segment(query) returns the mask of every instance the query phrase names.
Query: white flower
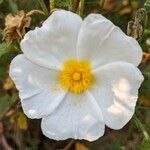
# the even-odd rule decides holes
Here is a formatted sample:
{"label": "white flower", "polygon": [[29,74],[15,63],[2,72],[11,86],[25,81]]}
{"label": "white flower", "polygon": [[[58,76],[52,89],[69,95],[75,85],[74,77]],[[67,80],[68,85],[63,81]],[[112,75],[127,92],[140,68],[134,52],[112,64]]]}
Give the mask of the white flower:
{"label": "white flower", "polygon": [[137,67],[141,60],[142,55],[142,51],[135,39],[126,35],[117,27],[115,25],[100,14],[91,14],[83,20],[77,15],[71,12],[63,10],[59,10],[54,12],[43,24],[41,28],[37,28],[34,30],[27,33],[21,43],[21,48],[23,53],[14,58],[10,67],[10,75],[15,83],[18,90],[24,112],[29,118],[42,118],[41,126],[43,134],[50,138],[58,140],[63,140],[68,138],[81,139],[85,139],[91,141],[95,140],[104,135],[105,125],[113,129],[120,129],[129,121],[134,113],[134,111],[138,95],[138,90],[143,79],[143,76]]}

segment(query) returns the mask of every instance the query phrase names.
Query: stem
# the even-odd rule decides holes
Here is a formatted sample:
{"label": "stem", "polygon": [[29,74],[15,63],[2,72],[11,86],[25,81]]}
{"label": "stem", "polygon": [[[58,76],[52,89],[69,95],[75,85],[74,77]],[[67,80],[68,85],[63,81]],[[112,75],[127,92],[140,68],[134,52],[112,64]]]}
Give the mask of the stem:
{"label": "stem", "polygon": [[80,0],[69,0],[69,10],[73,12],[76,12],[76,10],[78,6],[78,1]]}
{"label": "stem", "polygon": [[0,136],[0,141],[2,149],[8,150],[12,150],[12,149],[9,144],[8,144],[6,139],[2,133]]}
{"label": "stem", "polygon": [[69,10],[75,12],[76,12],[76,7],[78,0],[69,0]]}
{"label": "stem", "polygon": [[72,11],[74,10],[74,4],[73,0],[69,0],[69,10]]}
{"label": "stem", "polygon": [[138,129],[139,128],[143,134],[145,138],[145,139],[149,139],[150,137],[146,130],[145,129],[143,125],[136,115],[134,115],[133,118]]}
{"label": "stem", "polygon": [[83,17],[84,11],[84,4],[85,0],[80,0],[79,7],[79,14],[82,18]]}
{"label": "stem", "polygon": [[100,9],[104,9],[103,8],[105,1],[106,0],[100,0]]}
{"label": "stem", "polygon": [[46,15],[48,15],[48,11],[46,6],[43,0],[38,0],[39,4],[40,4],[41,8],[45,14]]}
{"label": "stem", "polygon": [[150,18],[150,14],[148,13],[147,12],[146,21],[146,29],[150,29],[150,23],[149,25]]}
{"label": "stem", "polygon": [[50,10],[53,10],[55,7],[55,0],[50,0]]}
{"label": "stem", "polygon": [[62,149],[64,150],[69,150],[71,146],[75,143],[75,140],[71,140],[65,147],[65,148]]}

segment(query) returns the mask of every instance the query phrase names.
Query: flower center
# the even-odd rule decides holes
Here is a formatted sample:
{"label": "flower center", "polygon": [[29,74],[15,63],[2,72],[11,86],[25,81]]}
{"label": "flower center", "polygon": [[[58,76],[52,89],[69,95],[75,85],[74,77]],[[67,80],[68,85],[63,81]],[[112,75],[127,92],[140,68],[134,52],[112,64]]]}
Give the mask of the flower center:
{"label": "flower center", "polygon": [[75,72],[72,77],[74,81],[77,81],[81,79],[81,74],[77,72]]}
{"label": "flower center", "polygon": [[79,94],[83,92],[89,88],[94,84],[95,80],[94,76],[93,75],[91,70],[91,66],[89,62],[87,61],[70,60],[67,60],[64,64],[63,68],[60,72],[59,79],[59,81],[64,88],[70,91],[75,94]]}

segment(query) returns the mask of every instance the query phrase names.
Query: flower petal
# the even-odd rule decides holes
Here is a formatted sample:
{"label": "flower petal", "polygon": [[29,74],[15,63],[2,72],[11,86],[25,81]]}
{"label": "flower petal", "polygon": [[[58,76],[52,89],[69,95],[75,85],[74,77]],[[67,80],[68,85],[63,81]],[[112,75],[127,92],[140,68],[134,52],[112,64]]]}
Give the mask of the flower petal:
{"label": "flower petal", "polygon": [[63,10],[58,10],[60,11],[55,11],[43,24],[41,28],[37,28],[34,30],[27,33],[24,38],[21,42],[21,48],[27,58],[39,65],[50,68],[54,68],[57,69],[61,67],[62,63],[65,59],[72,58],[76,57],[76,48],[77,38],[80,26],[82,22],[82,19],[77,15],[71,12]]}
{"label": "flower petal", "polygon": [[57,84],[58,76],[58,72],[54,70],[44,68],[39,66],[32,63],[27,59],[25,57],[22,53],[21,55],[16,56],[13,60],[10,66],[10,75],[14,82],[15,82],[16,86],[19,91],[19,96],[21,99],[22,106],[25,113],[29,118],[40,118],[51,113],[59,104],[63,99],[66,93],[66,92],[59,88]]}
{"label": "flower petal", "polygon": [[143,77],[140,71],[133,65],[129,63],[121,62],[115,62],[102,66],[104,67],[101,67],[95,71],[96,85],[91,88],[90,91],[93,95],[97,101],[102,110],[103,118],[104,116],[105,124],[109,127],[115,129],[119,129],[123,127],[131,118],[134,113],[136,103],[138,96],[138,90],[143,80]]}
{"label": "flower petal", "polygon": [[44,136],[45,135],[50,138],[57,140],[62,140],[70,138],[79,139],[85,139],[90,141],[94,141],[100,137],[104,134],[104,125],[102,116],[101,111],[95,100],[92,95],[88,92],[80,95],[74,95],[70,93],[66,96],[66,98],[52,114],[42,119],[42,123],[41,125]]}
{"label": "flower petal", "polygon": [[104,65],[111,62],[118,61],[125,61],[134,64],[136,67],[141,61],[142,55],[142,51],[137,41],[131,37],[128,36],[123,33],[120,28],[116,27],[112,22],[106,19],[106,18],[99,14],[92,14],[85,18],[85,19],[80,29],[78,40],[77,49],[79,59],[90,59],[93,64],[94,69],[100,66],[100,65]]}

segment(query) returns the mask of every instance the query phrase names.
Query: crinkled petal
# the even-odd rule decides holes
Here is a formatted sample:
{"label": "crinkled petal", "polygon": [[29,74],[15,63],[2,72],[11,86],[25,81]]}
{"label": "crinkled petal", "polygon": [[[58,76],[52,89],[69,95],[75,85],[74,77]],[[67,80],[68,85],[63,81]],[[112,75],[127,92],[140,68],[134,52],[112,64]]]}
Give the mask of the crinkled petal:
{"label": "crinkled petal", "polygon": [[48,137],[52,139],[59,140],[64,140],[69,138],[80,139],[85,139],[89,141],[93,141],[97,139],[103,135],[104,133],[104,126],[103,119],[100,108],[93,97],[89,92],[87,92],[80,95],[76,95],[69,93],[66,97],[66,98],[52,114],[42,119],[42,123],[41,125],[43,133],[44,134]]}
{"label": "crinkled petal", "polygon": [[10,75],[14,82],[15,82],[16,86],[19,91],[19,96],[21,99],[22,106],[25,113],[29,118],[40,118],[49,114],[56,108],[63,99],[65,96],[66,92],[61,89],[57,83],[58,79],[58,72],[54,70],[44,68],[34,64],[27,59],[23,54],[20,54],[13,59],[10,66]]}
{"label": "crinkled petal", "polygon": [[120,28],[116,27],[112,22],[106,19],[106,18],[99,14],[91,14],[85,18],[80,29],[77,46],[77,50],[78,58],[81,59],[90,59],[93,64],[92,64],[94,69],[105,64],[116,61],[125,61],[134,64],[136,67],[141,61],[142,55],[142,51],[137,41],[131,37],[128,36],[123,33]]}
{"label": "crinkled petal", "polygon": [[21,42],[21,48],[27,58],[31,61],[42,66],[50,68],[56,69],[60,68],[64,61],[69,58],[75,58],[76,56],[76,46],[78,33],[82,22],[82,19],[77,15],[71,12],[63,10],[60,10],[53,12],[51,16],[43,23],[42,27],[36,29],[28,32],[25,36],[23,40]]}
{"label": "crinkled petal", "polygon": [[138,90],[143,80],[143,77],[140,71],[133,65],[129,63],[121,62],[115,62],[103,66],[93,72],[95,73],[96,82],[94,86],[90,89],[90,91],[94,97],[101,108],[105,123],[108,127],[115,129],[119,129],[123,127],[131,118],[134,113],[135,107],[137,101],[138,95]]}

